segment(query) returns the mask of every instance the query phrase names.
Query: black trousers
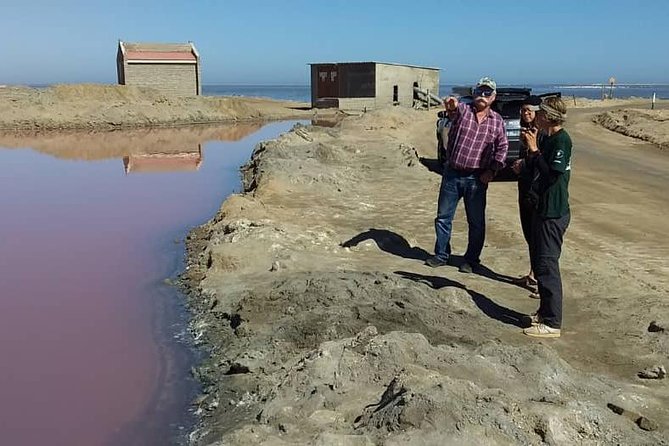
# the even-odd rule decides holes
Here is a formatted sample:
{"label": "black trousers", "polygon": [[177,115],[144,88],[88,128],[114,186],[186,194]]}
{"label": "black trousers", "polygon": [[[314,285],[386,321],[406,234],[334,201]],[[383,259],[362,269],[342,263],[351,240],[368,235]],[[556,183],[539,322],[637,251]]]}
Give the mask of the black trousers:
{"label": "black trousers", "polygon": [[530,186],[527,182],[519,179],[518,186],[518,198],[519,214],[523,235],[527,243],[530,256],[532,252],[532,220],[535,212],[536,206],[529,204],[526,199],[526,196]]}
{"label": "black trousers", "polygon": [[570,221],[570,213],[558,218],[543,218],[535,214],[532,223],[532,229],[531,260],[534,273],[538,283],[538,289],[540,297],[540,305],[538,313],[545,325],[554,328],[561,328],[562,322],[562,310],[563,292],[559,264],[564,235]]}

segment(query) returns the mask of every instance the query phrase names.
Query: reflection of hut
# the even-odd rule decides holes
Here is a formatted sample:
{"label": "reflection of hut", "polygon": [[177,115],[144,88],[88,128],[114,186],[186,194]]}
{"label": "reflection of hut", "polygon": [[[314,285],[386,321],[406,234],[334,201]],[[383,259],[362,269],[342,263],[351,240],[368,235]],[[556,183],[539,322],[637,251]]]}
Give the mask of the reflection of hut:
{"label": "reflection of hut", "polygon": [[426,92],[438,94],[439,82],[439,69],[419,66],[372,62],[356,62],[354,63],[325,63],[311,64],[311,87],[312,107],[338,107],[342,109],[371,109],[389,105],[398,105],[412,107],[416,98],[415,89]]}
{"label": "reflection of hut", "polygon": [[119,41],[117,56],[117,72],[119,84],[153,88],[169,94],[182,96],[201,95],[201,75],[199,55],[192,43],[180,44],[148,43],[130,43]]}
{"label": "reflection of hut", "polygon": [[198,144],[196,152],[157,153],[137,154],[133,154],[123,157],[123,161],[125,173],[136,172],[159,172],[182,171],[193,171],[198,170],[202,162],[202,152],[201,145]]}
{"label": "reflection of hut", "polygon": [[63,159],[89,160],[122,159],[126,173],[140,171],[154,171],[193,170],[199,168],[203,161],[203,145],[210,141],[239,141],[263,127],[262,122],[208,126],[202,125],[187,127],[120,130],[109,132],[47,132],[35,134],[0,134],[0,147],[31,147],[41,153],[45,153]]}

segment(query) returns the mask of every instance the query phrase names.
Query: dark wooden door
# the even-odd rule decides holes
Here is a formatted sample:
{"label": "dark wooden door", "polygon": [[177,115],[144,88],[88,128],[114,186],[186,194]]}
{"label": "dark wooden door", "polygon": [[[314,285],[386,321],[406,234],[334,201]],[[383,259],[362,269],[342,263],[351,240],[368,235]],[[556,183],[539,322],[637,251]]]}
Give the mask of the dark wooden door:
{"label": "dark wooden door", "polygon": [[325,65],[319,65],[317,71],[318,80],[317,78],[318,85],[317,96],[318,98],[339,97],[339,77],[337,65],[333,64],[329,64]]}

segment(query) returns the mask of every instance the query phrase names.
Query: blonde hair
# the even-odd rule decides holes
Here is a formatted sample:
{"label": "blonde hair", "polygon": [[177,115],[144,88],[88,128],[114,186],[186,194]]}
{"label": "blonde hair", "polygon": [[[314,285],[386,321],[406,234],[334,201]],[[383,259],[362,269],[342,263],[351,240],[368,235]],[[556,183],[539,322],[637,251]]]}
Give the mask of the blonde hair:
{"label": "blonde hair", "polygon": [[559,97],[555,96],[551,96],[544,99],[543,100],[540,108],[546,112],[546,119],[552,123],[558,125],[563,124],[566,119],[567,113],[567,109],[566,105],[563,100]]}

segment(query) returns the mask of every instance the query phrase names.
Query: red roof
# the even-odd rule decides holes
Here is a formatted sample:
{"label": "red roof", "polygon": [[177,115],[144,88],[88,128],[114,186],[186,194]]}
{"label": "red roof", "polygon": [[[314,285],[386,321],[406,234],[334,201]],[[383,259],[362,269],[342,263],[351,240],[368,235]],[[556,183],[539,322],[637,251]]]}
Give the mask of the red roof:
{"label": "red roof", "polygon": [[195,55],[191,52],[176,52],[154,51],[127,51],[127,60],[160,60],[191,61],[195,62],[196,60]]}

